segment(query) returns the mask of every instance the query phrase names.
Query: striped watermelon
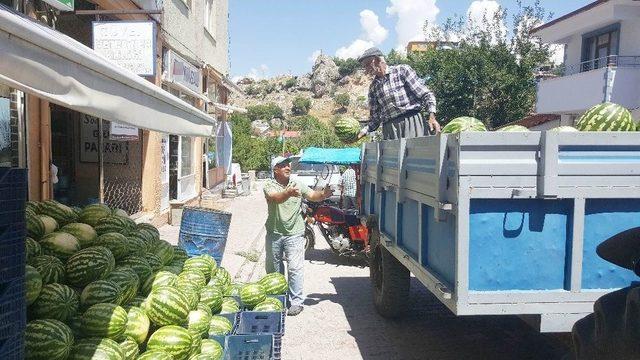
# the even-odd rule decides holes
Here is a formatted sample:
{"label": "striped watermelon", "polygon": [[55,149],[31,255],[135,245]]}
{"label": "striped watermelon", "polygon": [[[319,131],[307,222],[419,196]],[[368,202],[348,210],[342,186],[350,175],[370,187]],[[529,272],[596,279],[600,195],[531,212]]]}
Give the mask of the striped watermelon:
{"label": "striped watermelon", "polygon": [[108,233],[119,233],[126,236],[132,230],[130,227],[130,219],[123,217],[114,215],[110,215],[99,220],[94,227],[97,233],[100,235]]}
{"label": "striped watermelon", "polygon": [[39,243],[33,239],[29,237],[25,237],[25,245],[26,259],[28,264],[33,258],[37,256],[42,255],[42,249]]}
{"label": "striped watermelon", "polygon": [[111,252],[108,248],[100,246],[92,246],[79,251],[71,256],[67,261],[65,266],[66,272],[66,282],[72,286],[81,287],[85,286],[93,281],[101,279],[109,275],[113,270],[115,266],[115,260]]}
{"label": "striped watermelon", "polygon": [[192,359],[200,354],[201,349],[202,337],[196,335],[191,332],[192,338],[192,342],[189,353],[187,358],[191,360]]}
{"label": "striped watermelon", "polygon": [[119,343],[119,345],[124,354],[124,360],[135,360],[139,354],[140,349],[138,345],[135,340],[129,337],[127,337],[127,338]]}
{"label": "striped watermelon", "polygon": [[222,290],[216,287],[210,286],[206,286],[201,289],[200,294],[200,302],[206,304],[213,313],[219,313],[222,307],[223,297]]}
{"label": "striped watermelon", "polygon": [[195,269],[191,270],[186,270],[182,269],[184,270],[178,275],[176,282],[176,286],[179,287],[181,283],[188,282],[192,282],[197,285],[198,290],[202,289],[207,283],[206,276],[201,272]]}
{"label": "striped watermelon", "polygon": [[127,304],[126,305],[125,309],[129,309],[132,307],[138,307],[142,308],[142,304],[145,302],[146,298],[145,296],[137,295]]}
{"label": "striped watermelon", "polygon": [[160,240],[155,242],[155,246],[152,251],[154,254],[160,258],[163,265],[169,264],[174,259],[175,253],[173,246],[165,240]]}
{"label": "striped watermelon", "polygon": [[550,129],[549,131],[554,132],[579,132],[579,130],[571,126],[561,126]]}
{"label": "striped watermelon", "polygon": [[606,102],[592,107],[580,117],[576,123],[576,128],[580,131],[636,131],[636,126],[629,111],[622,106],[614,103]]}
{"label": "striped watermelon", "polygon": [[114,232],[110,232],[99,235],[94,244],[107,247],[112,253],[116,260],[119,260],[129,255],[129,250],[127,244],[127,238],[123,235],[119,233]]}
{"label": "striped watermelon", "polygon": [[53,218],[49,216],[45,215],[38,215],[38,217],[43,224],[44,226],[44,235],[52,233],[57,230],[59,226],[57,221]]}
{"label": "striped watermelon", "polygon": [[26,224],[27,236],[35,239],[39,239],[45,235],[45,224],[38,215],[34,215],[28,214],[26,217]]}
{"label": "striped watermelon", "polygon": [[168,325],[179,325],[184,324],[187,320],[188,314],[190,310],[188,300],[180,290],[167,286],[160,286],[153,290],[149,296],[145,309],[150,320],[154,323],[161,326]]}
{"label": "striped watermelon", "polygon": [[334,123],[334,130],[336,135],[342,142],[347,143],[352,143],[357,140],[357,136],[361,129],[361,126],[357,120],[351,117],[341,117]]}
{"label": "striped watermelon", "polygon": [[149,232],[153,234],[154,236],[154,238],[158,239],[160,238],[160,234],[157,228],[151,224],[147,223],[140,223],[135,226],[140,230],[144,230]]}
{"label": "striped watermelon", "polygon": [[186,259],[184,262],[183,269],[185,271],[191,270],[195,270],[199,271],[206,276],[206,281],[208,281],[211,276],[215,274],[215,270],[217,270],[217,264],[214,258],[207,254],[201,255]]}
{"label": "striped watermelon", "polygon": [[32,212],[36,214],[39,214],[40,210],[39,209],[39,203],[34,201],[26,201],[25,204],[25,211]]}
{"label": "striped watermelon", "polygon": [[153,270],[153,271],[157,271],[161,269],[163,266],[163,262],[156,254],[152,253],[147,253],[142,256],[146,259]]}
{"label": "striped watermelon", "polygon": [[191,350],[192,338],[188,331],[180,326],[168,325],[160,328],[151,335],[147,345],[147,349],[152,351],[157,350],[163,351],[171,355],[174,360],[186,360]]}
{"label": "striped watermelon", "polygon": [[37,214],[32,208],[26,207],[25,208],[25,216],[37,216]]}
{"label": "striped watermelon", "polygon": [[275,299],[277,301],[269,301],[269,299],[274,299],[272,298],[267,298],[266,300],[258,304],[252,309],[253,311],[262,312],[282,312],[283,308],[282,304],[279,300]]}
{"label": "striped watermelon", "polygon": [[121,292],[122,290],[115,282],[107,280],[97,280],[87,285],[83,290],[80,297],[81,305],[85,308],[96,304],[105,303],[110,303],[119,305],[121,300]]}
{"label": "striped watermelon", "polygon": [[201,300],[197,305],[195,310],[201,310],[206,312],[210,315],[213,315],[212,309],[205,303],[204,304]]}
{"label": "striped watermelon", "polygon": [[78,220],[82,211],[82,208],[81,208],[77,206],[71,206],[71,208],[78,218]]}
{"label": "striped watermelon", "polygon": [[529,132],[529,129],[521,125],[509,125],[498,129],[495,131],[504,132]]}
{"label": "striped watermelon", "polygon": [[177,275],[182,272],[182,267],[171,265],[167,265],[169,266],[163,266],[160,271],[164,271],[172,273],[176,275]]}
{"label": "striped watermelon", "polygon": [[232,331],[233,325],[226,317],[221,316],[217,315],[212,315],[209,325],[209,336],[222,335],[227,335]]}
{"label": "striped watermelon", "polygon": [[229,297],[224,297],[223,300],[221,308],[220,314],[224,314],[235,313],[240,311],[240,307],[237,301],[233,298]]}
{"label": "striped watermelon", "polygon": [[150,321],[145,311],[138,307],[131,307],[128,312],[127,317],[127,321],[126,326],[125,335],[132,338],[139,344],[143,344],[146,339],[149,332],[150,325]]}
{"label": "striped watermelon", "polygon": [[125,266],[129,267],[135,271],[139,278],[142,283],[146,279],[151,275],[153,271],[151,267],[146,259],[140,256],[134,256],[129,256],[116,263],[120,266]]}
{"label": "striped watermelon", "polygon": [[220,284],[224,287],[230,286],[231,282],[231,276],[229,272],[224,268],[223,267],[219,267],[215,272],[215,273],[211,279],[215,278],[220,280]]}
{"label": "striped watermelon", "polygon": [[178,246],[174,246],[174,261],[178,260],[182,260],[182,263],[184,263],[189,257],[186,251]]}
{"label": "striped watermelon", "polygon": [[125,354],[119,343],[107,338],[100,339],[94,338],[83,339],[76,342],[72,348],[69,360],[95,360],[99,359],[110,360],[125,360]]}
{"label": "striped watermelon", "polygon": [[258,282],[262,286],[265,291],[266,295],[282,295],[286,294],[288,287],[287,280],[284,275],[278,272],[273,272],[275,273],[270,273],[261,278]]}
{"label": "striped watermelon", "polygon": [[207,356],[211,359],[217,360],[221,359],[224,351],[223,347],[218,341],[211,339],[203,339],[201,345],[201,354]]}
{"label": "striped watermelon", "polygon": [[139,356],[136,360],[173,360],[172,356],[166,352],[158,350],[154,350],[150,351],[147,351]]}
{"label": "striped watermelon", "polygon": [[256,283],[251,283],[244,286],[240,291],[240,298],[243,304],[244,305],[250,308],[265,300],[266,296],[265,292],[263,288],[260,284]]}
{"label": "striped watermelon", "polygon": [[82,314],[78,313],[74,315],[69,317],[65,323],[70,327],[76,339],[79,339],[85,336],[83,331],[81,322],[82,316]]}
{"label": "striped watermelon", "polygon": [[93,305],[86,310],[82,316],[82,327],[88,336],[105,337],[112,339],[117,340],[125,333],[127,320],[127,312],[121,307],[117,305],[109,303],[102,303]]}
{"label": "striped watermelon", "polygon": [[58,283],[65,283],[65,266],[60,259],[53,256],[47,255],[41,255],[33,258],[30,263],[40,274],[42,277],[43,284]]}
{"label": "striped watermelon", "polygon": [[178,279],[176,282],[175,288],[182,292],[187,299],[189,310],[193,310],[196,309],[199,302],[200,294],[199,296],[200,289],[195,283],[191,282],[186,282],[178,283]]}
{"label": "striped watermelon", "polygon": [[137,236],[129,234],[125,240],[128,251],[129,254],[134,255],[144,255],[148,250],[148,245],[145,240]]}
{"label": "striped watermelon", "polygon": [[68,233],[74,236],[79,241],[81,248],[92,246],[97,238],[97,234],[95,230],[89,225],[82,223],[71,223],[62,227],[59,231]]}
{"label": "striped watermelon", "polygon": [[442,133],[457,133],[467,131],[487,131],[486,127],[483,122],[473,117],[463,116],[464,117],[459,117],[452,120],[445,126],[442,129]]}
{"label": "striped watermelon", "polygon": [[65,260],[75,253],[80,250],[80,244],[74,236],[70,234],[62,232],[54,232],[44,236],[39,242],[44,253],[55,256],[63,260]]}
{"label": "striped watermelon", "polygon": [[74,337],[70,328],[61,321],[53,319],[41,319],[28,322],[24,334],[26,359],[41,360],[66,360],[74,342]]}
{"label": "striped watermelon", "polygon": [[40,213],[51,217],[61,226],[73,222],[77,220],[77,216],[73,210],[69,207],[54,200],[47,200],[40,203],[39,210],[40,208]]}
{"label": "striped watermelon", "polygon": [[140,282],[138,277],[134,270],[129,267],[119,267],[108,275],[106,279],[113,282],[117,284],[121,290],[119,295],[121,304],[127,304],[136,297],[139,287]]}
{"label": "striped watermelon", "polygon": [[146,295],[153,291],[151,290],[160,286],[171,286],[175,285],[175,282],[177,278],[175,274],[165,271],[160,271],[148,277],[144,282],[141,288],[141,294]]}
{"label": "striped watermelon", "polygon": [[129,214],[124,210],[119,208],[115,208],[113,209],[112,210],[112,214],[115,215],[123,217],[129,217]]}
{"label": "striped watermelon", "polygon": [[38,271],[33,267],[26,264],[25,273],[26,300],[27,305],[31,305],[38,297],[42,289],[43,284],[42,277]]}
{"label": "striped watermelon", "polygon": [[187,324],[187,328],[193,336],[201,338],[208,334],[210,322],[212,315],[203,310],[196,310],[189,311]]}
{"label": "striped watermelon", "polygon": [[81,212],[79,218],[80,222],[87,224],[91,226],[96,226],[101,219],[111,215],[111,211],[109,207],[103,204],[93,204],[85,207]]}

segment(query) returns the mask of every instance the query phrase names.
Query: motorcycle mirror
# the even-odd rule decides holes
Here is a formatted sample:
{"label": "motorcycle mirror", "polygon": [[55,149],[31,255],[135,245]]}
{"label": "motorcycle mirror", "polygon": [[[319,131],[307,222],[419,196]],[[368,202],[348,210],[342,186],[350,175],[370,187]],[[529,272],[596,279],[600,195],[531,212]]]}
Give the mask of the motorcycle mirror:
{"label": "motorcycle mirror", "polygon": [[321,176],[323,180],[325,180],[329,179],[330,173],[330,166],[326,164],[325,165],[321,173]]}

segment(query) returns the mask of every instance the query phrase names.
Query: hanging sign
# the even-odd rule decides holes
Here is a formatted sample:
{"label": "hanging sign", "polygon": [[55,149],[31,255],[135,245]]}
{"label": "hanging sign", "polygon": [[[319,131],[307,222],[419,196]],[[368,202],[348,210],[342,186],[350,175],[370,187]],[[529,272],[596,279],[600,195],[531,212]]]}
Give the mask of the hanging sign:
{"label": "hanging sign", "polygon": [[44,2],[48,3],[48,4],[57,9],[63,11],[74,11],[74,0],[44,0]]}
{"label": "hanging sign", "polygon": [[146,76],[154,76],[156,67],[155,63],[156,43],[155,39],[156,37],[155,22],[151,21],[113,21],[111,22],[93,22],[93,48],[97,52],[114,63],[139,75]]}
{"label": "hanging sign", "polygon": [[119,123],[115,122],[110,122],[110,132],[109,139],[117,141],[137,141],[139,136],[139,129],[133,126]]}

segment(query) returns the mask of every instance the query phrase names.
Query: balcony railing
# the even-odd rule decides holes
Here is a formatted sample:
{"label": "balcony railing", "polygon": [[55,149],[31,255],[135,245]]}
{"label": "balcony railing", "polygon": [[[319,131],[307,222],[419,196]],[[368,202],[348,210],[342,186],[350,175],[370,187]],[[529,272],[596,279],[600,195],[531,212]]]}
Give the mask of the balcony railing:
{"label": "balcony railing", "polygon": [[613,55],[585,61],[578,64],[562,65],[557,68],[556,74],[559,76],[566,76],[607,67],[640,68],[640,56],[626,56]]}

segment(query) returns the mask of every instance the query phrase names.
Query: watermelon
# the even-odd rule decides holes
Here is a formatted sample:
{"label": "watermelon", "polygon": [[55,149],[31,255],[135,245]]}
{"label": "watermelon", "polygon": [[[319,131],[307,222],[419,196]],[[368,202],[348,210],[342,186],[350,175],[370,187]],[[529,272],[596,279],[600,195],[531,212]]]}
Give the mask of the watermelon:
{"label": "watermelon", "polygon": [[88,336],[105,337],[116,340],[122,337],[126,330],[127,316],[127,312],[121,307],[117,305],[108,303],[101,303],[90,306],[83,314],[81,320],[83,329]]}
{"label": "watermelon", "polygon": [[335,133],[339,140],[345,143],[351,143],[357,140],[357,136],[361,129],[361,126],[357,120],[353,118],[349,117],[341,117],[335,122],[334,127]]}
{"label": "watermelon", "polygon": [[119,344],[111,339],[105,338],[102,339],[94,338],[83,339],[76,342],[72,348],[69,360],[92,360],[96,359],[115,360],[125,360],[125,353]]}
{"label": "watermelon", "polygon": [[581,116],[576,123],[576,128],[580,131],[636,131],[636,126],[629,111],[622,106],[614,103],[606,102],[592,107]]}
{"label": "watermelon", "polygon": [[212,309],[205,303],[203,303],[202,301],[198,303],[195,310],[201,310],[206,312],[210,315],[213,315]]}
{"label": "watermelon", "polygon": [[156,254],[152,253],[147,253],[142,256],[146,259],[153,270],[153,271],[157,271],[161,269],[163,267],[163,263],[162,261]]}
{"label": "watermelon", "polygon": [[139,347],[137,343],[133,338],[127,337],[127,338],[119,343],[120,349],[123,351],[124,355],[124,360],[135,360],[137,357],[139,353]]}
{"label": "watermelon", "polygon": [[139,285],[139,279],[137,275],[134,270],[128,267],[120,267],[109,274],[106,279],[115,283],[119,286],[120,290],[119,296],[121,304],[127,304],[137,296]]}
{"label": "watermelon", "polygon": [[209,336],[222,335],[226,335],[232,332],[233,324],[225,317],[217,315],[213,315],[209,323]]}
{"label": "watermelon", "polygon": [[65,260],[75,253],[80,250],[80,244],[74,236],[70,234],[62,232],[53,232],[43,237],[39,242],[45,254],[56,256],[62,260]]}
{"label": "watermelon", "polygon": [[112,210],[112,214],[115,215],[128,218],[129,216],[129,214],[124,210],[119,208],[115,208],[113,209]]}
{"label": "watermelon", "polygon": [[70,223],[77,220],[77,216],[73,210],[69,207],[54,200],[46,200],[40,204],[39,209],[40,209],[40,213],[49,216],[55,220],[60,226]]}
{"label": "watermelon", "polygon": [[556,132],[579,132],[579,130],[571,126],[561,126],[550,129],[549,131]]}
{"label": "watermelon", "polygon": [[201,272],[197,270],[186,270],[182,269],[184,270],[178,275],[176,282],[176,286],[180,287],[183,282],[192,282],[197,285],[198,290],[202,289],[207,283],[206,276]]}
{"label": "watermelon", "polygon": [[206,304],[209,308],[211,312],[216,313],[220,311],[222,307],[223,297],[222,290],[219,288],[207,285],[203,287],[200,291],[200,302]]}
{"label": "watermelon", "polygon": [[442,133],[457,133],[467,131],[487,131],[486,127],[483,122],[473,117],[468,117],[459,117],[452,120],[445,126],[442,129]]}
{"label": "watermelon", "polygon": [[160,240],[155,242],[155,246],[152,251],[155,255],[159,257],[163,265],[169,264],[174,259],[175,253],[173,246],[165,240]]}
{"label": "watermelon", "polygon": [[274,302],[266,300],[256,305],[252,310],[252,311],[261,312],[282,312],[283,310],[282,304],[277,300],[278,304]]}
{"label": "watermelon", "polygon": [[131,230],[129,221],[132,221],[127,218],[115,215],[110,215],[99,220],[94,227],[97,233],[100,235],[108,233],[119,233],[123,235],[128,235]]}
{"label": "watermelon", "polygon": [[57,221],[53,218],[49,216],[45,215],[39,215],[37,216],[43,224],[44,226],[44,235],[49,234],[57,230],[58,229],[58,225]]}
{"label": "watermelon", "polygon": [[193,336],[201,338],[208,334],[211,319],[212,315],[203,310],[197,310],[197,309],[189,312],[187,324],[187,328]]}
{"label": "watermelon", "polygon": [[129,255],[129,250],[127,244],[127,238],[123,235],[119,233],[114,232],[110,232],[99,235],[95,242],[95,245],[103,246],[109,249],[112,253],[116,260],[120,260]]}
{"label": "watermelon", "polygon": [[178,246],[174,246],[174,260],[182,260],[182,264],[184,264],[184,263],[189,257],[186,251]]}
{"label": "watermelon", "polygon": [[177,278],[175,274],[165,271],[160,271],[154,274],[153,274],[147,278],[140,289],[142,294],[145,295],[149,294],[153,289],[158,287],[168,285],[166,286],[171,286],[175,285],[175,282]]}
{"label": "watermelon", "polygon": [[39,239],[45,235],[46,230],[45,225],[40,216],[36,215],[28,214],[26,217],[26,226],[27,236],[35,239]]}
{"label": "watermelon", "polygon": [[258,282],[262,286],[265,291],[266,295],[281,295],[286,294],[288,287],[287,281],[284,275],[278,272],[273,272],[275,273],[270,273],[261,278]]}
{"label": "watermelon", "polygon": [[30,263],[40,274],[42,277],[43,284],[58,283],[65,283],[65,266],[60,259],[53,256],[47,255],[41,255],[33,258]]}
{"label": "watermelon", "polygon": [[82,223],[71,223],[62,227],[59,231],[68,233],[76,237],[82,248],[88,247],[92,245],[97,238],[97,234],[95,230],[89,225]]}
{"label": "watermelon", "polygon": [[148,244],[144,240],[137,236],[129,234],[125,240],[128,251],[129,254],[134,255],[143,255],[147,252],[148,248]]}
{"label": "watermelon", "polygon": [[139,278],[141,282],[147,279],[151,275],[153,271],[151,267],[146,259],[140,256],[134,256],[129,256],[118,262],[118,265],[123,266],[129,267],[135,271]]}
{"label": "watermelon", "polygon": [[130,309],[132,307],[138,307],[142,308],[143,307],[143,303],[146,301],[146,297],[145,296],[137,295],[127,304],[126,303],[126,307]]}
{"label": "watermelon", "polygon": [[229,297],[224,297],[223,300],[220,313],[221,314],[235,313],[240,311],[240,307],[237,301],[233,298]]}
{"label": "watermelon", "polygon": [[160,286],[152,291],[148,298],[146,309],[147,314],[152,322],[160,326],[169,325],[180,325],[186,322],[190,310],[188,300],[180,290],[167,286]]}
{"label": "watermelon", "polygon": [[188,331],[180,326],[168,325],[160,328],[151,335],[147,344],[147,351],[159,350],[170,354],[174,360],[186,360],[191,350],[192,338]]}
{"label": "watermelon", "polygon": [[155,239],[159,239],[160,238],[160,234],[157,228],[154,226],[148,223],[141,223],[136,225],[136,227],[140,230],[144,230],[149,232],[153,234]]}
{"label": "watermelon", "polygon": [[265,301],[266,297],[265,291],[261,285],[256,283],[252,283],[244,286],[240,291],[240,298],[243,304],[248,307],[251,308],[259,303]]}
{"label": "watermelon", "polygon": [[72,286],[81,287],[85,286],[93,281],[101,279],[109,275],[113,270],[115,266],[115,259],[111,252],[108,248],[100,246],[92,246],[79,251],[71,256],[67,261],[65,266],[66,272],[66,282]]}
{"label": "watermelon", "polygon": [[174,266],[168,265],[170,266],[163,266],[160,271],[164,271],[172,273],[176,275],[177,275],[182,272],[182,267]]}
{"label": "watermelon", "polygon": [[183,282],[179,284],[177,282],[175,288],[182,292],[187,299],[189,310],[192,310],[196,309],[199,302],[200,294],[199,296],[200,289],[192,282]]}
{"label": "watermelon", "polygon": [[529,129],[521,125],[509,125],[498,129],[495,131],[504,132],[527,132],[530,130]]}
{"label": "watermelon", "polygon": [[139,356],[136,360],[173,360],[173,357],[168,353],[163,351],[157,350],[153,350],[151,351],[147,351]]}
{"label": "watermelon", "polygon": [[87,285],[83,290],[80,297],[81,305],[85,308],[96,304],[105,303],[110,303],[119,305],[121,300],[121,292],[122,290],[115,282],[107,280],[97,280]]}
{"label": "watermelon", "polygon": [[38,297],[42,289],[43,284],[42,277],[38,271],[33,267],[26,264],[25,275],[26,299],[27,305],[31,305]]}
{"label": "watermelon", "polygon": [[224,350],[223,346],[217,341],[212,339],[203,339],[201,343],[201,354],[209,356],[209,360],[210,359],[218,360],[223,358],[222,357]]}
{"label": "watermelon", "polygon": [[133,339],[139,344],[143,344],[146,339],[149,332],[150,325],[150,321],[145,311],[138,307],[133,306],[128,310],[126,328],[125,335]]}
{"label": "watermelon", "polygon": [[242,287],[247,284],[240,282],[234,282],[234,283],[224,289],[224,296],[239,296],[239,292]]}
{"label": "watermelon", "polygon": [[42,255],[42,249],[39,243],[33,239],[29,237],[25,237],[25,245],[26,259],[28,264],[33,258],[37,256]]}
{"label": "watermelon", "polygon": [[31,321],[27,324],[24,332],[24,336],[26,359],[41,360],[66,360],[74,342],[74,337],[70,328],[61,321],[53,319],[40,319]]}
{"label": "watermelon", "polygon": [[76,315],[71,316],[67,319],[66,323],[71,329],[73,333],[75,338],[77,339],[81,338],[85,336],[83,331],[81,322],[82,316],[82,314],[78,313],[74,314]]}
{"label": "watermelon", "polygon": [[211,276],[215,275],[217,268],[217,264],[214,258],[207,254],[196,256],[185,260],[183,266],[183,271],[194,270],[198,270],[206,276],[206,281],[208,281]]}
{"label": "watermelon", "polygon": [[93,204],[85,207],[80,213],[79,220],[83,223],[87,224],[91,226],[96,226],[101,219],[111,215],[111,211],[109,207],[103,204]]}
{"label": "watermelon", "polygon": [[25,211],[32,212],[36,214],[39,214],[40,210],[39,209],[39,203],[34,201],[29,201],[25,202]]}
{"label": "watermelon", "polygon": [[78,218],[78,220],[82,211],[82,208],[81,208],[77,206],[71,206],[71,208]]}
{"label": "watermelon", "polygon": [[192,359],[200,354],[201,349],[202,337],[196,335],[191,332],[192,338],[192,342],[189,353],[187,359]]}

